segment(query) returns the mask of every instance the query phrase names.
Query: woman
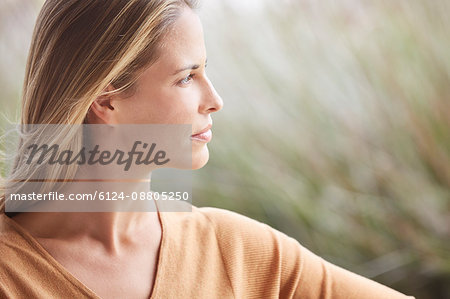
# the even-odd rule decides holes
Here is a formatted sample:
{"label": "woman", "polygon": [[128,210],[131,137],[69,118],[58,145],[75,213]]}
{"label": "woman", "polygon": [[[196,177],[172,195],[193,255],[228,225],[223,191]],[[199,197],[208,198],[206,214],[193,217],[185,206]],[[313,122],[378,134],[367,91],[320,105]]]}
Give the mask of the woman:
{"label": "woman", "polygon": [[[2,298],[293,298],[407,298],[403,294],[331,264],[310,252],[293,239],[264,224],[235,213],[221,209],[191,207],[193,212],[162,212],[158,202],[157,213],[131,212],[86,213],[67,212],[7,213],[4,208],[0,220],[0,275],[1,279],[0,292]],[[209,156],[207,143],[210,139],[211,114],[220,110],[224,104],[205,74],[207,60],[201,23],[194,11],[196,4],[190,0],[119,0],[115,1],[47,0],[40,12],[31,45],[24,86],[21,124],[95,124],[110,125],[133,124],[192,124],[192,170],[205,166]],[[22,169],[19,160],[10,179]],[[127,182],[127,189],[141,188],[131,182]]]}

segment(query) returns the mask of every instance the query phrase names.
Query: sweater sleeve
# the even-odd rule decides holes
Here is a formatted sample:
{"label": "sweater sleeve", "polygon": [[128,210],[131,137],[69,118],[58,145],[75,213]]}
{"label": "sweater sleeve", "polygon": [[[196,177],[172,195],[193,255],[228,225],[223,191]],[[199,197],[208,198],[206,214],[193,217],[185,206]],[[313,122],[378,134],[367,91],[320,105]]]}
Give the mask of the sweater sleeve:
{"label": "sweater sleeve", "polygon": [[412,298],[381,284],[328,262],[301,245],[298,241],[265,224],[231,211],[214,208],[199,208],[209,218],[216,231],[217,239],[220,246],[225,267],[236,298],[331,298],[365,298],[369,299],[382,298]]}

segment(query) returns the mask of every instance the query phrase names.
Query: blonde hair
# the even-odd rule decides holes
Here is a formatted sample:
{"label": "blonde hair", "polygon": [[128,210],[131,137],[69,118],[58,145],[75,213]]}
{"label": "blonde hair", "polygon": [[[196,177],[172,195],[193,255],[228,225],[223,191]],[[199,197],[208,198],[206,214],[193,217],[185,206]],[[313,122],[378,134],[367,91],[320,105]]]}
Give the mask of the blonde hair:
{"label": "blonde hair", "polygon": [[[157,60],[160,53],[159,48],[163,36],[185,8],[197,9],[197,0],[101,0],[90,1],[76,0],[47,0],[40,11],[34,30],[28,58],[23,88],[22,103],[21,124],[83,124],[93,100],[104,94],[105,87],[111,84],[116,89],[108,94],[133,92],[134,84],[138,78],[140,72]],[[18,157],[7,181],[20,177],[25,177],[29,169],[20,158],[23,146],[19,146]],[[74,137],[74,131],[66,131],[52,137],[54,142],[65,143]],[[6,183],[2,183],[0,199],[2,212],[4,211]],[[76,170],[72,168],[65,171],[65,178],[73,176]],[[21,136],[21,144],[26,144],[27,135],[25,131]]]}

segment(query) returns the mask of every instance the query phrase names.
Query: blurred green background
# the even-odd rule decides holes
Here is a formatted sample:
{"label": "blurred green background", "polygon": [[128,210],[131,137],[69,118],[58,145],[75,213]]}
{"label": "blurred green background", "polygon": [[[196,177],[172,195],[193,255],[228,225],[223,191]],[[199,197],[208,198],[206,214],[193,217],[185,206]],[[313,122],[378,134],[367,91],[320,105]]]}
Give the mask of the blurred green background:
{"label": "blurred green background", "polygon": [[[330,0],[226,1],[204,0],[200,14],[204,27],[208,53],[208,74],[224,101],[224,109],[214,115],[214,137],[209,146],[211,159],[205,167],[195,172],[194,205],[213,206],[232,210],[263,222],[297,239],[302,245],[331,262],[418,298],[450,298],[450,17],[450,1],[388,0],[369,1],[361,0]],[[0,7],[0,89],[1,123],[17,120],[25,63],[35,18],[43,0],[2,0]]]}

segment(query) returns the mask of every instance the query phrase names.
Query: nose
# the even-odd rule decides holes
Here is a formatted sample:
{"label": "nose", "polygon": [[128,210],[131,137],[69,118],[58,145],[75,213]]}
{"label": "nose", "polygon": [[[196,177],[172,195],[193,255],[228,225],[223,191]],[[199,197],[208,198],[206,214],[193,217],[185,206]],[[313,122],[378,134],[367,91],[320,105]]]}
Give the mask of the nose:
{"label": "nose", "polygon": [[205,77],[205,82],[204,91],[202,96],[202,100],[201,104],[199,108],[202,113],[209,113],[216,112],[222,109],[223,105],[223,101],[219,94],[218,94],[209,78]]}

